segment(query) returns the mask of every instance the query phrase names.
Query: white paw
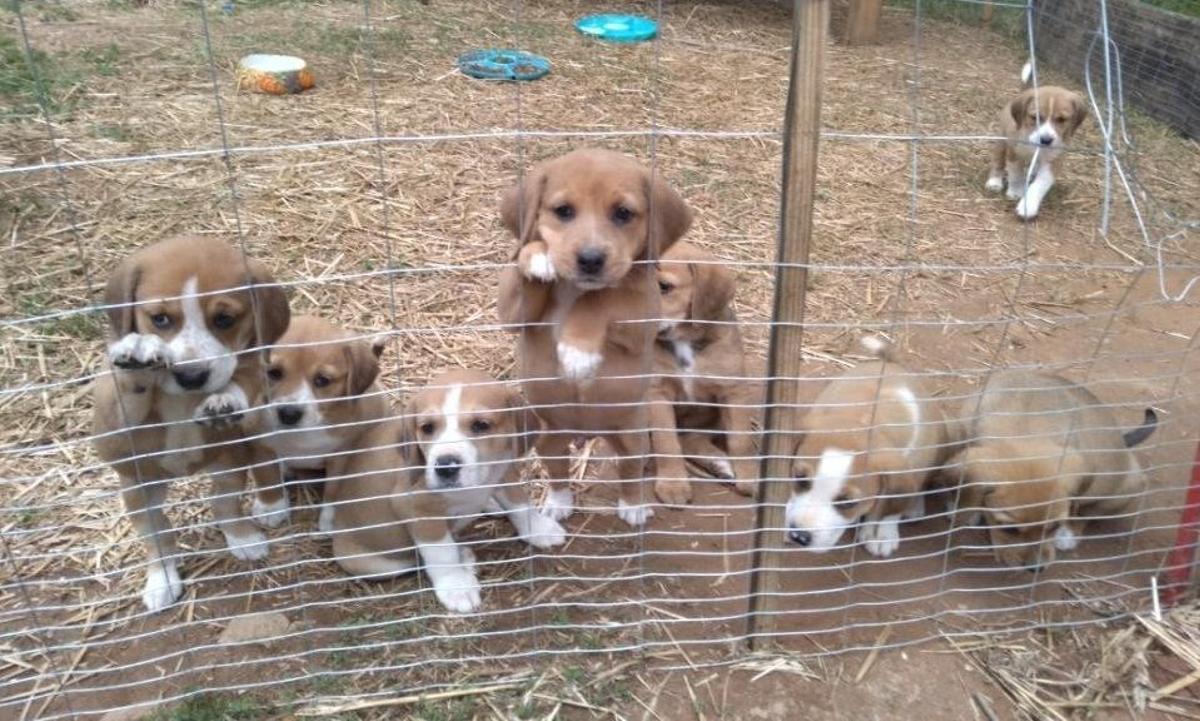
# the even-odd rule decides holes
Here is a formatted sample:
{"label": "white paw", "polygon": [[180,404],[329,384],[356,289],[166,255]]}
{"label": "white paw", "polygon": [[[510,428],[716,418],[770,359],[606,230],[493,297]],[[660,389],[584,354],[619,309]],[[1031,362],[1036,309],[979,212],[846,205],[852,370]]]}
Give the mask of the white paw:
{"label": "white paw", "polygon": [[1079,537],[1065,524],[1059,526],[1054,536],[1054,544],[1056,549],[1060,551],[1070,551],[1075,549],[1079,544]]}
{"label": "white paw", "polygon": [[735,480],[735,474],[731,464],[728,460],[720,458],[711,458],[704,461],[712,475],[719,479],[729,481]]}
{"label": "white paw", "polygon": [[554,521],[562,521],[569,517],[574,512],[574,493],[569,489],[551,489],[547,492],[541,513]]}
{"label": "white paw", "polygon": [[581,379],[590,378],[594,376],[603,359],[601,354],[584,351],[565,343],[558,343],[557,348],[557,354],[564,377],[571,379]]}
{"label": "white paw", "polygon": [[617,514],[619,518],[631,526],[638,527],[645,525],[648,519],[654,516],[654,510],[647,504],[627,504],[624,499],[618,499]]}
{"label": "white paw", "polygon": [[926,500],[923,493],[912,498],[908,508],[899,516],[903,520],[915,520],[923,518],[926,514]]}
{"label": "white paw", "polygon": [[1021,199],[1016,208],[1016,213],[1021,219],[1028,220],[1035,218],[1038,213],[1038,204],[1030,201],[1028,197]]}
{"label": "white paw", "polygon": [[111,345],[108,351],[109,358],[112,364],[119,368],[130,370],[152,367],[165,367],[167,363],[167,347],[158,336],[146,334],[130,333]]}
{"label": "white paw", "polygon": [[992,192],[1000,192],[1004,190],[1004,182],[1002,177],[998,176],[990,176],[985,184],[985,190]]}
{"label": "white paw", "polygon": [[530,545],[536,548],[545,549],[552,548],[564,544],[566,540],[566,530],[555,520],[539,513],[534,512],[530,514],[530,530],[524,540]]}
{"label": "white paw", "polygon": [[453,613],[463,614],[475,611],[481,606],[481,592],[480,585],[476,577],[471,572],[463,571],[447,571],[434,582],[434,591],[438,600],[445,608]]}
{"label": "white paw", "polygon": [[318,519],[318,528],[320,532],[325,535],[332,534],[334,527],[334,523],[335,507],[331,504],[326,504],[321,507]]}
{"label": "white paw", "polygon": [[276,528],[288,520],[290,515],[289,503],[286,495],[282,493],[278,501],[271,503],[264,503],[256,496],[252,502],[251,509],[251,514],[255,521],[266,528]]}
{"label": "white paw", "polygon": [[873,556],[885,558],[891,556],[899,547],[900,537],[897,517],[888,517],[877,522],[865,521],[859,531],[859,540],[864,544],[866,551]]}
{"label": "white paw", "polygon": [[1010,183],[1006,192],[1006,198],[1013,201],[1021,199],[1025,193],[1025,189],[1020,185],[1015,185]]}
{"label": "white paw", "polygon": [[225,537],[229,550],[234,557],[244,561],[255,561],[266,557],[269,549],[267,538],[262,532],[255,530],[244,536],[226,532]]}
{"label": "white paw", "polygon": [[545,282],[551,282],[555,280],[557,276],[549,255],[545,253],[537,253],[529,258],[525,273],[528,278]]}
{"label": "white paw", "polygon": [[146,579],[142,597],[143,604],[150,612],[157,612],[173,604],[183,594],[183,585],[177,570],[176,563],[172,560],[160,562],[156,561],[151,563],[146,572]]}
{"label": "white paw", "polygon": [[199,405],[193,415],[193,419],[196,423],[212,427],[230,426],[239,423],[248,408],[248,401],[241,389],[235,386],[231,386],[231,391],[211,394]]}

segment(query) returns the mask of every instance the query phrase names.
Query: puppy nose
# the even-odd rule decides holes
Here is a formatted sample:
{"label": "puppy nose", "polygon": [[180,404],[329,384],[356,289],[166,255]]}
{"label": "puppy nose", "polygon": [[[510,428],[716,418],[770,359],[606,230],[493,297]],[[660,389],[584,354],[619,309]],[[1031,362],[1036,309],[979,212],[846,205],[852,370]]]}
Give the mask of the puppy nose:
{"label": "puppy nose", "polygon": [[793,529],[788,534],[788,539],[802,547],[806,547],[810,545],[812,541],[812,534],[807,531],[797,529]]}
{"label": "puppy nose", "polygon": [[603,269],[606,259],[606,255],[604,251],[599,249],[590,248],[580,251],[577,255],[577,266],[580,272],[589,275],[594,275],[599,273]]}
{"label": "puppy nose", "polygon": [[206,383],[209,377],[209,370],[203,370],[195,371],[175,370],[173,375],[178,385],[187,390],[194,390],[203,387]]}
{"label": "puppy nose", "polygon": [[459,456],[450,455],[438,457],[435,461],[435,472],[438,477],[445,481],[451,481],[457,477],[462,467],[462,460]]}
{"label": "puppy nose", "polygon": [[1040,144],[1044,146],[1049,146],[1054,142],[1054,138],[1049,135],[1040,135],[1039,140]]}
{"label": "puppy nose", "polygon": [[299,422],[304,413],[303,409],[299,407],[291,405],[282,406],[277,409],[277,415],[281,423],[289,426],[294,425]]}

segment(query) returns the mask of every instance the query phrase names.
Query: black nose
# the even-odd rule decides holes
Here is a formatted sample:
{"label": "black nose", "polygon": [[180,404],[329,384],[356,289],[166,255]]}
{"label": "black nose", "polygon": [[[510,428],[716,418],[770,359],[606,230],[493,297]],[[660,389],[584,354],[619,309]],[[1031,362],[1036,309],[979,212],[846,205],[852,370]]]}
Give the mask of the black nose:
{"label": "black nose", "polygon": [[579,252],[577,256],[577,266],[580,272],[587,275],[594,275],[599,273],[603,269],[606,259],[606,253],[602,250],[590,248]]}
{"label": "black nose", "polygon": [[178,385],[185,389],[192,390],[199,389],[205,385],[209,377],[209,370],[202,370],[200,371],[174,371],[173,375]]}
{"label": "black nose", "polygon": [[1044,135],[1039,137],[1039,142],[1044,146],[1048,146],[1052,144],[1054,140],[1053,136]]}
{"label": "black nose", "polygon": [[304,410],[296,406],[288,405],[277,408],[277,414],[281,423],[290,426],[298,423],[304,414]]}
{"label": "black nose", "polygon": [[443,480],[448,481],[455,479],[458,475],[462,466],[462,460],[459,456],[441,456],[435,460],[435,472],[438,477]]}
{"label": "black nose", "polygon": [[808,531],[793,529],[788,534],[788,539],[802,547],[806,547],[810,545],[812,541],[812,534]]}

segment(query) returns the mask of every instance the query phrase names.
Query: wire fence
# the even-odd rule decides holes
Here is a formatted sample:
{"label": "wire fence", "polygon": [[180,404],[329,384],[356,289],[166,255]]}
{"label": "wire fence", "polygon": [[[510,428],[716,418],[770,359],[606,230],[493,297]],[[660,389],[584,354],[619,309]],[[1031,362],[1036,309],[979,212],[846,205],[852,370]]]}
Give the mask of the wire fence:
{"label": "wire fence", "polygon": [[[396,708],[439,719],[428,703],[462,701],[458,718],[555,718],[561,711],[659,718],[662,684],[622,685],[628,668],[684,674],[678,696],[697,713],[749,717],[707,681],[719,670],[829,682],[832,661],[862,655],[861,680],[879,653],[944,643],[965,654],[978,644],[1162,613],[1160,582],[1184,592],[1192,547],[1179,544],[1196,445],[1194,239],[1200,217],[1195,80],[1196,22],[1134,2],[895,2],[883,8],[878,45],[826,47],[811,258],[783,265],[776,256],[791,26],[777,5],[621,3],[659,22],[655,40],[623,47],[576,34],[577,4],[357,2],[113,3],[12,0],[0,42],[0,228],[7,244],[0,330],[0,553],[0,710],[5,718],[118,718],[222,697],[214,718],[284,714],[382,718]],[[499,196],[537,178],[537,164],[584,145],[622,151],[675,191],[693,217],[682,243],[631,265],[643,282],[609,305],[646,293],[652,311],[607,326],[638,341],[602,351],[628,359],[596,381],[565,386],[556,343],[566,315],[536,316],[525,284],[512,317],[501,278],[519,279],[518,242],[500,224]],[[1069,141],[1036,221],[1017,218],[1018,196],[988,193],[989,154],[1031,57],[1033,87],[1073,89],[1087,118]],[[317,88],[286,98],[249,93],[236,80],[236,59],[249,52],[296,52],[316,68]],[[453,71],[456,55],[479,46],[524,48],[551,58],[552,75],[533,83],[483,83]],[[780,267],[805,271],[804,318],[780,317],[772,280]],[[773,328],[803,329],[798,373],[767,366]],[[763,428],[770,385],[796,391],[799,427]],[[758,527],[766,486],[787,487],[783,527]],[[766,478],[765,433],[782,436],[789,475]],[[892,339],[886,363],[859,345],[864,336]],[[697,300],[672,316],[673,293],[693,284]],[[761,555],[762,530],[786,536],[786,546]],[[166,251],[135,255],[159,241],[182,237]],[[655,194],[648,222],[668,212]],[[712,295],[718,312],[692,316]]]}

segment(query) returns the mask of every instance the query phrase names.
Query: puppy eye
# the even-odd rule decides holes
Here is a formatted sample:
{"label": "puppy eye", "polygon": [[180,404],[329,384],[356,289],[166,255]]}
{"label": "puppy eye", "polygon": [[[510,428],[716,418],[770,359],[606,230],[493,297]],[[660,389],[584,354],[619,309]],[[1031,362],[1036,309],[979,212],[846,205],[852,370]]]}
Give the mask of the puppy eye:
{"label": "puppy eye", "polygon": [[811,490],[812,484],[811,480],[806,477],[802,476],[794,479],[794,490],[798,493],[805,493]]}
{"label": "puppy eye", "polygon": [[164,329],[171,327],[171,320],[170,316],[164,313],[150,315],[150,319],[155,328]]}
{"label": "puppy eye", "polygon": [[434,424],[431,422],[425,422],[420,425],[419,428],[420,433],[427,436],[430,435],[434,432],[435,428]]}
{"label": "puppy eye", "polygon": [[668,282],[663,281],[659,281],[658,284],[661,293],[665,295],[669,293],[673,290],[675,286]]}
{"label": "puppy eye", "polygon": [[833,502],[835,507],[840,510],[846,510],[857,504],[857,499],[844,493],[842,493],[835,498]]}
{"label": "puppy eye", "polygon": [[633,219],[634,215],[633,211],[624,206],[619,206],[613,210],[612,219],[616,224],[621,225],[628,223]]}
{"label": "puppy eye", "polygon": [[278,367],[272,367],[267,370],[267,374],[268,378],[272,381],[278,381],[283,379],[284,373],[282,369]]}
{"label": "puppy eye", "polygon": [[572,205],[564,203],[554,207],[553,212],[557,218],[564,221],[568,221],[574,218],[575,214],[575,210]]}
{"label": "puppy eye", "polygon": [[318,373],[313,378],[313,385],[317,388],[322,388],[327,386],[331,383],[331,379],[326,375]]}
{"label": "puppy eye", "polygon": [[1018,526],[1006,526],[1001,528],[1001,531],[1006,535],[1011,536],[1015,536],[1019,534],[1021,530]]}
{"label": "puppy eye", "polygon": [[223,312],[219,312],[212,317],[213,326],[218,329],[227,329],[233,326],[236,320],[233,315]]}
{"label": "puppy eye", "polygon": [[488,421],[480,419],[472,422],[470,429],[472,433],[480,434],[481,433],[485,433],[491,430],[492,424]]}

